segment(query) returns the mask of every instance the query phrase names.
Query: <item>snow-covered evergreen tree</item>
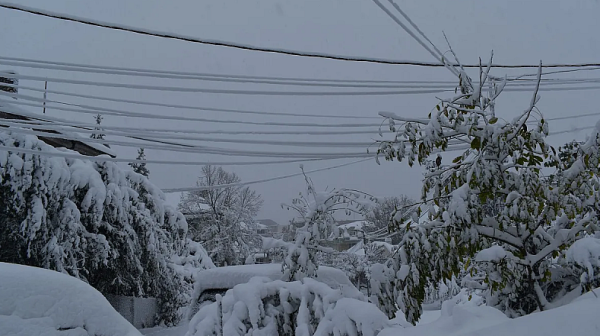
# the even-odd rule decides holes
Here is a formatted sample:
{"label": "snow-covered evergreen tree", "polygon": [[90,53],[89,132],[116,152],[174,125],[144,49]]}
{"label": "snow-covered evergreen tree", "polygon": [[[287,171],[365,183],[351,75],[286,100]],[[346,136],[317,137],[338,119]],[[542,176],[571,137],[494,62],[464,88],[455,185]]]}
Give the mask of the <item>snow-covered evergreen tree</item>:
{"label": "snow-covered evergreen tree", "polygon": [[[149,177],[149,171],[147,167],[145,162],[132,162],[128,164],[132,167],[133,171],[137,173],[146,177]],[[146,159],[144,148],[139,148],[138,151],[138,155],[136,158],[137,161],[145,161]]]}
{"label": "snow-covered evergreen tree", "polygon": [[[427,212],[426,220],[415,220],[399,224],[404,235],[402,243],[403,247],[394,267],[398,276],[394,298],[411,323],[418,321],[427,284],[453,279],[464,267],[473,272],[469,282],[488,292],[487,303],[503,310],[511,317],[549,308],[548,294],[553,280],[553,260],[558,257],[576,241],[595,230],[598,220],[594,209],[599,200],[598,168],[600,139],[596,129],[586,144],[576,149],[577,157],[570,163],[562,162],[554,149],[544,141],[550,127],[535,106],[539,98],[537,87],[529,106],[517,118],[502,122],[495,112],[495,100],[502,91],[505,81],[499,82],[489,76],[489,67],[481,71],[479,84],[475,85],[462,69],[460,73],[459,96],[446,100],[442,100],[426,121],[410,120],[391,114],[383,114],[398,133],[394,140],[383,142],[379,152],[389,160],[407,160],[410,165],[416,162],[427,165],[428,170],[424,179],[422,201]],[[438,153],[466,142],[471,145],[450,163],[443,163]],[[556,170],[555,184],[550,183],[542,173],[543,168]],[[404,122],[398,129],[396,122]]]}
{"label": "snow-covered evergreen tree", "polygon": [[[179,305],[185,305],[185,295],[182,291],[184,276],[176,273],[172,257],[187,258],[192,244],[187,238],[188,228],[184,216],[166,203],[164,194],[145,177],[129,170],[123,170],[111,162],[98,163],[80,159],[64,158],[50,155],[59,151],[32,136],[0,132],[0,145],[41,153],[35,154],[6,151],[0,152],[0,202],[3,216],[0,220],[0,260],[52,269],[83,279],[105,294],[158,297],[162,303],[161,319],[167,323],[177,322]],[[202,249],[195,246],[196,264],[198,268],[211,266],[210,259]]]}
{"label": "snow-covered evergreen tree", "polygon": [[105,138],[105,134],[103,133],[103,129],[101,126],[103,120],[103,116],[101,114],[97,114],[95,117],[95,121],[96,125],[94,129],[95,132],[90,135],[90,138],[95,139],[101,139],[101,140]]}

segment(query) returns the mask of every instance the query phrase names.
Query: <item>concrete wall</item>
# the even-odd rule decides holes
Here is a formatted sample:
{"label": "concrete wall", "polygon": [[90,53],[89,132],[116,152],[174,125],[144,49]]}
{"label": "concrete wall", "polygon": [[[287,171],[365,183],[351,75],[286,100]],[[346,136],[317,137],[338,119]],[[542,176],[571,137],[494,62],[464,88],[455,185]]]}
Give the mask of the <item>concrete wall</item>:
{"label": "concrete wall", "polygon": [[154,298],[142,298],[123,296],[107,295],[106,297],[113,307],[135,327],[139,329],[154,327],[156,323],[154,323],[158,308],[157,300]]}

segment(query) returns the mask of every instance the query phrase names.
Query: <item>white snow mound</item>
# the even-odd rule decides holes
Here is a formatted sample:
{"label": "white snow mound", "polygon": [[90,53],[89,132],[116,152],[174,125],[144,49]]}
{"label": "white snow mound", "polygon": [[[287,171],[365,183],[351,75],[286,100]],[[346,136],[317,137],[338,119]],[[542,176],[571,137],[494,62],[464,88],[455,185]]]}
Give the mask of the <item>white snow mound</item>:
{"label": "white snow mound", "polygon": [[139,332],[113,308],[103,295],[87,284],[73,277],[50,270],[20,265],[5,263],[0,263],[0,335],[6,336],[142,336]]}
{"label": "white snow mound", "polygon": [[572,335],[585,336],[600,335],[600,320],[597,315],[600,310],[600,300],[591,293],[587,293],[572,302],[564,306],[514,319],[509,319],[499,311],[491,307],[460,304],[455,304],[448,301],[444,303],[441,317],[436,321],[414,327],[402,328],[390,328],[382,330],[378,336],[485,336],[559,336]]}

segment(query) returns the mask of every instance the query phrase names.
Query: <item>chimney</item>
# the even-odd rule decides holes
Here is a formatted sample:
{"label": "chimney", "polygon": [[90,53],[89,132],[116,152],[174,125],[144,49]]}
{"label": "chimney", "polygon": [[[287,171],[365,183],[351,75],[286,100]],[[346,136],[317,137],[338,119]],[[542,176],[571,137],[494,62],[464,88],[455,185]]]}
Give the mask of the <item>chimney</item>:
{"label": "chimney", "polygon": [[[0,73],[0,91],[9,92],[7,93],[16,94],[18,93],[18,79],[10,75],[14,75],[18,74],[14,71],[3,71],[1,72]],[[12,86],[3,85],[2,86],[3,83],[9,84]]]}

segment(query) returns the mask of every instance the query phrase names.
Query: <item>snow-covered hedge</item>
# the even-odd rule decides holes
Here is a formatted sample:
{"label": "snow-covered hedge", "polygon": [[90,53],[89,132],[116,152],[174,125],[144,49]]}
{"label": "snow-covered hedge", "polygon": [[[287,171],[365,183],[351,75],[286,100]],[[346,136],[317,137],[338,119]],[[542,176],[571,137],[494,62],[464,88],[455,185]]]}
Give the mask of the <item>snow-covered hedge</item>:
{"label": "snow-covered hedge", "polygon": [[[176,309],[187,303],[179,288],[185,281],[185,272],[176,272],[184,267],[210,267],[211,263],[204,250],[187,239],[187,224],[183,215],[165,202],[165,195],[145,177],[111,162],[94,162],[48,155],[59,151],[34,137],[2,131],[0,135],[0,145],[38,151],[44,155],[4,151],[0,152],[0,261],[24,264],[56,270],[82,279],[105,294],[140,296],[154,296],[163,301],[161,317],[167,324],[177,319]],[[185,259],[194,250],[195,259]]]}
{"label": "snow-covered hedge", "polygon": [[202,307],[190,322],[187,336],[242,335],[294,335],[299,336],[324,335],[356,335],[371,336],[391,324],[385,315],[375,306],[363,300],[363,296],[356,292],[356,297],[344,297],[341,290],[334,290],[325,284],[310,278],[306,278],[300,281],[288,282],[259,277],[255,277],[247,283],[235,286],[222,297],[218,297],[215,303]]}

